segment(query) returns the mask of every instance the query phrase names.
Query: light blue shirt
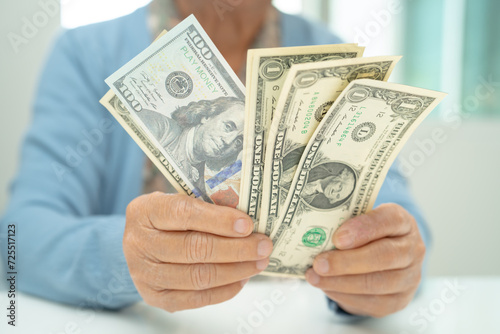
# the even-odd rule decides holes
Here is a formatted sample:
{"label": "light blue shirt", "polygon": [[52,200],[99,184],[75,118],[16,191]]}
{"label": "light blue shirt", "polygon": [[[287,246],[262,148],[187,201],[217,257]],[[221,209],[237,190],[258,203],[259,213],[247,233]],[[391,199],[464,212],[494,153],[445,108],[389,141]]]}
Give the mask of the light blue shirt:
{"label": "light blue shirt", "polygon": [[[141,300],[129,274],[122,247],[126,205],[141,193],[143,184],[142,172],[145,160],[143,152],[98,101],[109,89],[104,82],[106,78],[148,46],[153,40],[147,24],[147,6],[128,16],[115,20],[63,32],[57,40],[41,77],[33,108],[32,122],[24,142],[18,174],[11,186],[10,203],[0,225],[2,231],[7,231],[7,224],[17,223],[18,263],[18,287],[22,291],[52,300],[76,305],[117,309]],[[282,46],[290,46],[339,43],[339,39],[320,26],[312,24],[299,17],[282,14]],[[424,240],[429,240],[424,221],[411,198],[404,178],[392,167],[380,192],[376,205],[386,202],[395,202],[406,208],[418,221]],[[1,251],[6,258],[6,247],[2,247]]]}

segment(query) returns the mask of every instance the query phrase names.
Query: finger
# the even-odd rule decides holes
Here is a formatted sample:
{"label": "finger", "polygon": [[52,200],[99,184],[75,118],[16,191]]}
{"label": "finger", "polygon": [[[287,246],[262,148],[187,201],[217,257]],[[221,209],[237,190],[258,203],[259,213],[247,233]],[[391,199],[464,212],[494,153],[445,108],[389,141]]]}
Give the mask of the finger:
{"label": "finger", "polygon": [[314,261],[313,266],[315,272],[321,276],[337,276],[363,274],[387,270],[407,268],[416,260],[413,255],[412,247],[412,243],[403,236],[398,238],[387,238],[375,241],[363,247],[350,250],[336,250],[323,253],[317,256]]}
{"label": "finger", "polygon": [[164,194],[158,192],[147,196],[143,196],[141,201],[135,205],[146,207],[137,209],[145,211],[147,219],[151,226],[157,229],[169,231],[197,231],[230,237],[241,237],[248,236],[253,231],[253,223],[251,219],[241,211],[232,208],[206,203],[198,199],[195,199],[185,195],[173,194]]}
{"label": "finger", "polygon": [[144,299],[150,305],[163,309],[169,312],[174,312],[189,309],[199,308],[210,305],[221,303],[230,299],[237,295],[248,281],[249,280],[233,283],[225,286],[199,291],[189,291],[167,290],[157,293],[153,293]]}
{"label": "finger", "polygon": [[227,285],[232,283],[241,281],[256,275],[268,267],[269,259],[264,259],[256,262],[249,262],[225,264],[159,264],[153,265],[154,270],[145,275],[143,279],[145,283],[147,282],[152,287],[158,291],[165,290],[195,290],[199,291]]}
{"label": "finger", "polygon": [[333,242],[337,249],[351,249],[363,246],[373,241],[387,237],[403,236],[411,232],[415,224],[414,218],[404,209],[400,206],[395,204],[384,204],[366,214],[355,217],[342,224],[333,235]]}
{"label": "finger", "polygon": [[306,279],[312,285],[324,291],[338,292],[348,294],[371,295],[391,294],[400,293],[419,285],[421,278],[421,268],[417,264],[407,269],[403,269],[384,271],[365,274],[327,277],[322,277],[316,274],[313,269],[309,269],[306,273]]}
{"label": "finger", "polygon": [[162,231],[158,231],[154,237],[150,238],[150,251],[146,253],[151,254],[152,260],[157,262],[178,263],[228,263],[250,261],[255,261],[269,257],[272,251],[273,247],[272,241],[266,236],[261,234],[253,234],[244,238],[228,238],[200,232],[172,232],[166,233]]}
{"label": "finger", "polygon": [[350,313],[358,315],[372,316],[373,317],[380,318],[396,312],[406,307],[409,303],[414,295],[415,291],[402,292],[402,293],[382,295],[367,295],[347,294],[336,292],[327,292],[326,295],[333,300],[338,303],[341,308]]}

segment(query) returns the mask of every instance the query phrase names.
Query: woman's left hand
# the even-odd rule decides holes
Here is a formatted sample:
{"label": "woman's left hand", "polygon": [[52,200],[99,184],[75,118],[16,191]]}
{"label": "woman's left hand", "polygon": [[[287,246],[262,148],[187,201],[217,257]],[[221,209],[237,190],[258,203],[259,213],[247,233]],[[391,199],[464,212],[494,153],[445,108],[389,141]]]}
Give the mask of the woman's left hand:
{"label": "woman's left hand", "polygon": [[422,265],[425,253],[425,245],[422,239],[415,219],[401,206],[394,204],[384,204],[367,214],[355,217],[344,223],[334,234],[333,241],[337,249],[323,253],[317,256],[311,269],[306,274],[307,281],[314,286],[323,290],[328,297],[337,302],[340,307],[351,314],[369,316],[380,318],[405,308],[413,298],[421,279]]}

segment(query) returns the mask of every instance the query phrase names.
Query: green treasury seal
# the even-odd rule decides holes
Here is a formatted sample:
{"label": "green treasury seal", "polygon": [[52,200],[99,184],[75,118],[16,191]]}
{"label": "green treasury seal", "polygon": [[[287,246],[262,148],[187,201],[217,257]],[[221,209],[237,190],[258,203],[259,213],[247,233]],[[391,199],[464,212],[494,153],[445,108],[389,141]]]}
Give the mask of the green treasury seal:
{"label": "green treasury seal", "polygon": [[325,242],[326,238],[326,234],[324,230],[320,228],[314,228],[306,232],[302,238],[302,241],[305,246],[310,247],[314,247],[322,245]]}

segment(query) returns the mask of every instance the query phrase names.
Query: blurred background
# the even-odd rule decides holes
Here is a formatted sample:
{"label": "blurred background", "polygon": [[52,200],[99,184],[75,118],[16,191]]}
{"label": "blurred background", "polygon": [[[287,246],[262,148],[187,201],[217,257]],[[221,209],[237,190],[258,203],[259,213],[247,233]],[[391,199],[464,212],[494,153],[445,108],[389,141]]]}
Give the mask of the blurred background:
{"label": "blurred background", "polygon": [[[500,22],[497,17],[500,12],[499,0],[275,0],[275,5],[284,12],[303,15],[313,20],[321,21],[346,42],[356,42],[367,47],[365,55],[404,55],[394,74],[391,81],[450,93],[448,98],[420,127],[400,155],[401,170],[409,179],[416,199],[426,216],[433,233],[433,241],[429,266],[429,275],[500,275],[500,241],[500,217],[495,208],[500,204]],[[61,6],[44,16],[41,4],[52,0],[34,0],[12,1],[2,0],[0,15],[0,51],[0,91],[2,104],[0,142],[1,161],[0,168],[0,216],[8,203],[8,184],[16,172],[22,139],[30,120],[32,99],[41,67],[56,35],[63,29],[68,29],[125,15],[146,4],[149,0],[60,0]],[[16,45],[11,42],[14,34],[21,35],[26,22],[38,20],[38,27]]]}

